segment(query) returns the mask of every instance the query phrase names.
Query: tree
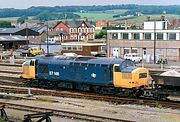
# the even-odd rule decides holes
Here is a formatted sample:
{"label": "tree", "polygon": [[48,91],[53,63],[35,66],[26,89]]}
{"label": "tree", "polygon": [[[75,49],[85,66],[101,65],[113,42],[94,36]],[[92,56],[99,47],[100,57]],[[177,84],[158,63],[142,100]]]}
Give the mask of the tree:
{"label": "tree", "polygon": [[95,39],[99,39],[106,38],[107,34],[107,30],[101,30],[100,32],[95,34]]}
{"label": "tree", "polygon": [[11,22],[3,21],[1,21],[0,24],[0,28],[14,28],[14,26],[12,26]]}
{"label": "tree", "polygon": [[28,17],[26,16],[21,16],[21,17],[17,19],[17,23],[23,24],[25,21],[26,20],[28,20]]}

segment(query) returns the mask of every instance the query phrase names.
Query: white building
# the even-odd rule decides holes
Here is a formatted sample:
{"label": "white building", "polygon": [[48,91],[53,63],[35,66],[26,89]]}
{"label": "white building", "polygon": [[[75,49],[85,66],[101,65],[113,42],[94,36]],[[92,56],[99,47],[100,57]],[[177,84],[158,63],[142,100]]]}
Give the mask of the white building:
{"label": "white building", "polygon": [[[168,58],[170,60],[179,60],[180,58],[180,30],[167,30],[167,22],[165,21],[146,21],[148,22],[144,22],[144,30],[109,30],[107,31],[109,39],[108,39],[110,47],[110,55],[113,55],[113,49],[118,49],[119,53],[118,52],[119,57],[124,57],[122,56],[126,53],[139,53],[142,57],[146,57],[147,55],[153,57],[155,51],[156,56],[164,58]],[[153,28],[155,27],[156,29]]]}
{"label": "white building", "polygon": [[144,24],[144,30],[153,30],[155,28],[157,30],[167,30],[167,21],[145,21]]}

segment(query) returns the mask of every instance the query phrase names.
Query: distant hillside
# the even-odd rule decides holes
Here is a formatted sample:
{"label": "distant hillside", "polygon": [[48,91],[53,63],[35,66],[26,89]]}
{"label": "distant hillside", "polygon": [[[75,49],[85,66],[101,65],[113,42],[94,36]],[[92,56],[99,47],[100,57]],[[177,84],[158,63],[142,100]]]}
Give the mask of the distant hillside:
{"label": "distant hillside", "polygon": [[[27,9],[16,9],[12,8],[0,9],[0,18],[12,17],[31,16],[35,16],[34,19],[41,20],[41,18],[43,22],[43,20],[53,20],[61,18],[62,19],[67,17],[71,19],[75,18],[75,19],[80,17],[76,14],[73,13],[75,12],[85,13],[97,11],[118,10],[126,10],[126,12],[122,14],[118,14],[113,17],[115,17],[135,14],[135,13],[139,12],[143,14],[175,14],[179,15],[180,13],[180,6],[174,6],[176,5],[168,6],[153,6],[147,5],[149,6],[141,5],[107,5],[105,6],[64,6],[46,7],[42,6],[38,7],[31,7]],[[42,17],[42,16],[45,18],[44,16],[48,16],[46,19],[42,19]],[[50,17],[49,15],[51,15]]]}

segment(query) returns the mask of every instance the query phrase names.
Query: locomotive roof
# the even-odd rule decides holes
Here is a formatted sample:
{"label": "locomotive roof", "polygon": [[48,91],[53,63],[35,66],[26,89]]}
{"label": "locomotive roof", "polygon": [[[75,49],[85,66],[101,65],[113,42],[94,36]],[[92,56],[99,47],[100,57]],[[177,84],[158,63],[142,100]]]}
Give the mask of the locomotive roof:
{"label": "locomotive roof", "polygon": [[113,58],[103,57],[99,57],[83,56],[72,57],[66,56],[38,56],[34,58],[37,59],[39,63],[54,64],[52,63],[56,64],[61,63],[59,64],[67,65],[71,63],[80,63],[95,64],[120,64],[124,61],[126,60],[119,58]]}

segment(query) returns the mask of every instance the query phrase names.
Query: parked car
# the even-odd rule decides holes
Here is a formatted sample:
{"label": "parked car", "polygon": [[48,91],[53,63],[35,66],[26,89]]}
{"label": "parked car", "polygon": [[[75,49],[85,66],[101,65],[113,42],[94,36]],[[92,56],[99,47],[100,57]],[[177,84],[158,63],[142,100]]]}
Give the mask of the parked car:
{"label": "parked car", "polygon": [[140,63],[142,61],[142,57],[141,57],[136,53],[129,53],[124,55],[124,59],[130,60],[136,63]]}

